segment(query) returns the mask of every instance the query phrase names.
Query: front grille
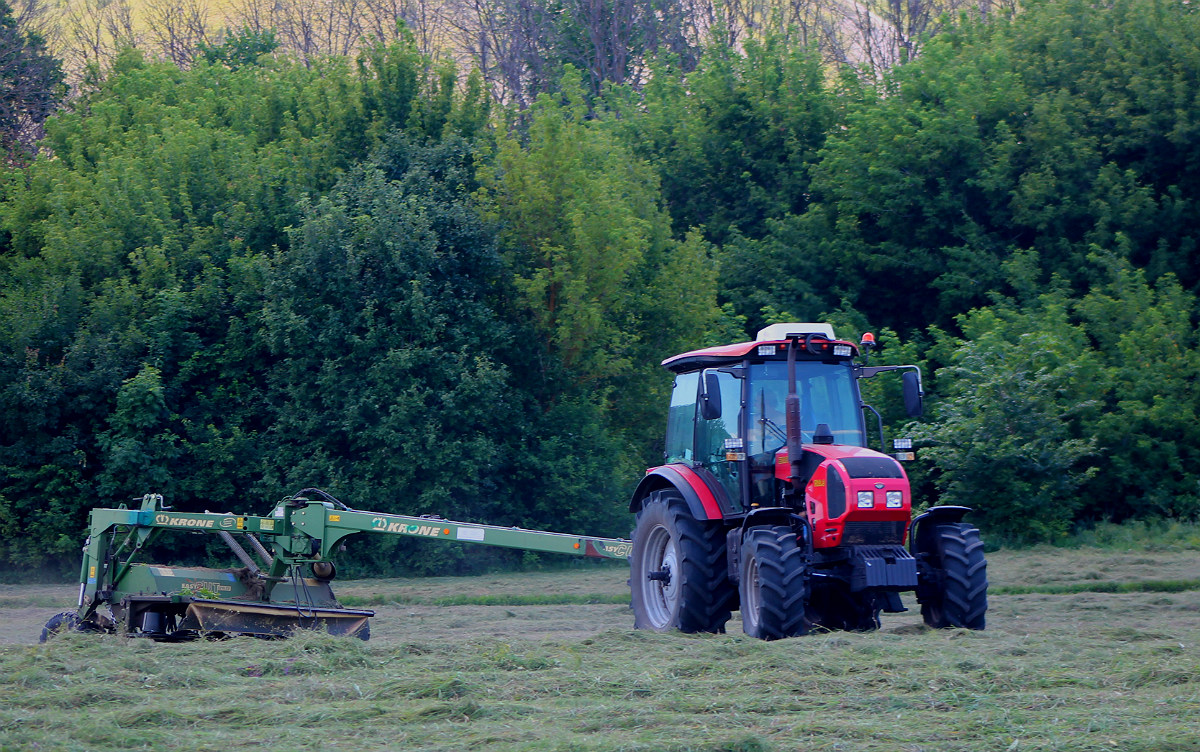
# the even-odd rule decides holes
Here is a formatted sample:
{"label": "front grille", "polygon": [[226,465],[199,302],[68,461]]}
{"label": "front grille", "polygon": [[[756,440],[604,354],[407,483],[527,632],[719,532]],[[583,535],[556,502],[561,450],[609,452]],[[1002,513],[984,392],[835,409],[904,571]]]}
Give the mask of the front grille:
{"label": "front grille", "polygon": [[898,462],[890,457],[847,457],[840,460],[850,478],[904,478],[903,472]]}
{"label": "front grille", "polygon": [[843,545],[902,545],[904,541],[904,533],[906,525],[905,521],[852,521],[846,523],[842,540]]}

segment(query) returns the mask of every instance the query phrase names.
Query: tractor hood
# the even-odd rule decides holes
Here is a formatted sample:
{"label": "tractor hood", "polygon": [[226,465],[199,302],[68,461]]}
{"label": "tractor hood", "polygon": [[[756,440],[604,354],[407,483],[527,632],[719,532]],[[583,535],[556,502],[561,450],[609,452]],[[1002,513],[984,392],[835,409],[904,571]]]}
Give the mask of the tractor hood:
{"label": "tractor hood", "polygon": [[[903,543],[911,513],[911,492],[908,479],[900,463],[891,457],[871,449],[842,445],[805,444],[804,449],[823,458],[804,490],[805,503],[813,521],[814,545],[819,548],[858,543],[885,543],[898,545]],[[790,479],[790,468],[786,448],[776,455],[775,476],[785,481]]]}

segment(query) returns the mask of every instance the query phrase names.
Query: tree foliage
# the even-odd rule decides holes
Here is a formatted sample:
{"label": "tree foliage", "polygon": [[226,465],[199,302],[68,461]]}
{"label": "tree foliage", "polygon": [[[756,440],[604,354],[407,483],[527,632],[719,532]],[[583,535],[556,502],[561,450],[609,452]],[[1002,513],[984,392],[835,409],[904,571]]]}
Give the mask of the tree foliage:
{"label": "tree foliage", "polygon": [[943,501],[979,507],[991,528],[1013,539],[1053,540],[1080,519],[1147,517],[1194,517],[1200,509],[1195,476],[1186,471],[1195,461],[1196,350],[1194,326],[1196,303],[1170,276],[1151,288],[1142,273],[1114,254],[1096,254],[1092,261],[1106,270],[1108,281],[1080,299],[1068,299],[1060,289],[1019,308],[1010,300],[960,316],[963,337],[942,339],[950,362],[937,373],[943,394],[932,422],[916,428],[914,435],[933,445],[923,452],[932,462]]}
{"label": "tree foliage", "polygon": [[60,61],[49,52],[42,36],[21,27],[8,2],[0,0],[0,148],[12,159],[18,156],[15,152],[29,150],[38,140],[42,123],[56,108],[66,93]]}
{"label": "tree foliage", "polygon": [[[929,38],[898,15],[890,50],[921,53],[887,70],[828,69],[829,52],[796,44],[826,22],[796,3],[786,10],[804,28],[772,33],[769,9],[753,3],[690,6],[677,38],[662,30],[681,5],[638,3],[482,3],[469,30],[495,58],[466,73],[428,56],[429,29],[400,27],[355,46],[355,59],[309,51],[293,59],[261,23],[207,41],[179,67],[128,48],[91,73],[70,108],[46,120],[43,155],[0,174],[0,559],[23,567],[72,567],[86,509],[155,490],[180,508],[260,508],[297,487],[317,485],[366,508],[600,533],[624,533],[624,493],[658,457],[669,379],[659,361],[688,348],[743,339],[746,328],[781,320],[832,320],[842,335],[878,330],[891,345],[876,360],[924,365],[930,417],[910,429],[926,446],[911,476],[929,500],[976,506],[986,530],[1003,538],[1049,540],[1092,519],[1200,515],[1196,250],[1200,21],[1191,6],[1166,0],[1029,0],[1020,12],[917,19],[940,33]],[[482,563],[464,552],[365,542],[348,561],[350,572],[437,571]],[[870,400],[894,401],[897,384],[868,379]],[[866,22],[884,20],[879,3],[856,3]],[[620,21],[622,33],[593,39],[600,28]]]}
{"label": "tree foliage", "polygon": [[613,416],[610,425],[634,428],[631,439],[644,448],[650,439],[646,416],[657,413],[669,379],[653,367],[667,356],[701,343],[722,316],[715,304],[717,274],[709,246],[695,233],[681,240],[672,237],[670,217],[662,205],[657,177],[647,164],[636,158],[602,123],[589,119],[580,79],[567,78],[560,100],[544,95],[532,110],[527,143],[511,137],[500,143],[494,167],[485,181],[485,198],[498,227],[516,292],[516,304],[527,313],[543,354],[531,376],[543,401],[554,402],[556,394],[591,402]]}
{"label": "tree foliage", "polygon": [[[450,347],[462,326],[479,336],[502,334],[480,310],[489,234],[463,202],[474,153],[454,132],[478,133],[487,111],[469,91],[461,96],[402,42],[376,47],[357,69],[336,58],[310,68],[281,59],[248,65],[200,64],[187,71],[128,52],[74,110],[51,120],[46,140],[55,155],[5,175],[4,252],[0,260],[0,361],[4,426],[0,449],[6,526],[29,531],[20,539],[3,541],[4,555],[36,565],[78,547],[62,531],[81,523],[87,508],[151,491],[166,492],[183,509],[217,496],[229,502],[278,497],[296,477],[329,484],[362,475],[369,486],[384,471],[366,469],[390,445],[371,431],[371,402],[386,414],[400,395],[337,394],[335,373],[344,368],[346,385],[400,387],[404,370],[441,375],[437,385],[413,386],[408,416],[415,419],[434,400],[460,407],[503,370],[469,341]],[[395,134],[412,148],[385,150],[393,176],[385,180],[359,166]],[[452,428],[409,424],[405,452],[429,452],[428,438]],[[323,434],[337,451],[294,449],[292,442],[309,428]],[[445,353],[406,351],[400,343],[428,343],[440,334]],[[384,73],[415,82],[407,93],[378,85]],[[392,183],[408,173],[437,176],[399,190]],[[389,329],[406,314],[423,314],[405,329]],[[357,361],[341,351],[359,339]],[[392,288],[401,301],[372,297]],[[487,456],[481,446],[461,454]]]}
{"label": "tree foliage", "polygon": [[1200,427],[1198,423],[1200,351],[1195,324],[1198,314],[1196,297],[1185,292],[1173,275],[1165,275],[1154,285],[1147,284],[1145,271],[1133,267],[1118,254],[1094,254],[1093,265],[1106,271],[1107,280],[1076,302],[1075,313],[1091,337],[1097,354],[1107,367],[1104,409],[1090,428],[1101,453],[1096,474],[1084,492],[1086,518],[1126,519],[1136,517],[1195,518],[1200,512],[1200,482],[1193,469],[1200,466]]}
{"label": "tree foliage", "polygon": [[810,49],[787,44],[783,37],[769,37],[763,41],[749,40],[742,51],[710,43],[695,70],[680,66],[676,57],[659,57],[642,92],[627,88],[612,95],[613,128],[639,157],[655,166],[678,235],[701,226],[709,239],[722,245],[737,234],[760,238],[769,219],[803,212],[807,206],[811,175],[819,151],[836,121],[836,104],[819,59]]}
{"label": "tree foliage", "polygon": [[[1011,19],[963,23],[930,41],[920,59],[899,67],[876,87],[847,87],[844,127],[832,130],[813,172],[811,210],[779,219],[762,242],[774,260],[811,277],[819,269],[854,269],[853,277],[834,280],[823,297],[827,311],[844,299],[876,322],[902,329],[927,323],[952,326],[955,314],[990,302],[989,293],[1021,294],[1022,285],[1036,295],[1057,273],[1078,295],[1093,282],[1087,257],[1093,246],[1120,250],[1154,278],[1170,271],[1192,293],[1198,281],[1193,265],[1186,262],[1195,247],[1196,190],[1186,166],[1195,162],[1193,128],[1200,54],[1194,39],[1198,16],[1188,6],[1167,2],[1115,2],[1104,8],[1075,2],[1030,2],[1025,12]],[[780,310],[793,307],[787,298],[768,301]]]}
{"label": "tree foliage", "polygon": [[1085,462],[1097,453],[1096,440],[1087,433],[1082,424],[1096,413],[1101,395],[1100,367],[1081,328],[1070,323],[1064,302],[1052,295],[1042,302],[1037,314],[1022,313],[1003,306],[966,313],[960,320],[965,339],[955,343],[950,364],[941,370],[938,378],[947,385],[931,424],[915,429],[913,437],[934,443],[922,452],[938,470],[935,480],[943,502],[977,508],[988,530],[1015,539],[1051,540],[1066,533],[1082,503],[1078,488],[1096,471]]}

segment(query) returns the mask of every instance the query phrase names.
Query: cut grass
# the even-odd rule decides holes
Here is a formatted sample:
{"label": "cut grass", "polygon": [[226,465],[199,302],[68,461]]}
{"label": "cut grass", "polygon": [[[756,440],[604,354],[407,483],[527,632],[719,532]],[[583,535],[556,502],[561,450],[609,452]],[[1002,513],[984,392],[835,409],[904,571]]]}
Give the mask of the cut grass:
{"label": "cut grass", "polygon": [[596,594],[542,593],[537,594],[458,595],[434,598],[424,598],[395,594],[391,595],[379,594],[364,596],[342,596],[338,599],[345,607],[356,607],[392,604],[437,606],[441,607],[474,605],[479,606],[517,606],[627,604],[630,599],[629,594]]}
{"label": "cut grass", "polygon": [[[1159,752],[1200,750],[1200,592],[1191,553],[1125,554],[1109,551],[1041,550],[990,554],[993,589],[987,631],[927,630],[915,613],[884,616],[884,629],[871,633],[826,633],[766,644],[739,634],[736,614],[726,635],[663,635],[631,630],[624,570],[347,582],[338,587],[339,596],[381,600],[369,643],[308,633],[286,641],[250,640],[164,644],[106,636],[72,635],[38,646],[32,624],[27,644],[0,646],[0,749],[7,750],[354,750],[699,750],[991,752],[995,750],[1127,750]],[[28,611],[0,607],[0,624]],[[436,607],[439,598],[465,604]],[[19,600],[19,587],[3,593]]]}
{"label": "cut grass", "polygon": [[1175,520],[1131,520],[1121,523],[1101,522],[1088,529],[1077,532],[1064,541],[1064,546],[1076,548],[1082,547],[1126,551],[1138,550],[1151,552],[1164,551],[1200,551],[1200,523]]}
{"label": "cut grass", "polygon": [[1200,590],[1200,580],[1160,580],[1121,582],[1080,582],[1056,585],[1034,585],[1028,586],[1014,585],[989,588],[989,595],[1057,594],[1092,593],[1175,593],[1193,590]]}
{"label": "cut grass", "polygon": [[1200,674],[1195,646],[1178,643],[1179,630],[1048,630],[1038,634],[918,630],[907,633],[833,633],[767,644],[741,635],[699,636],[606,630],[583,640],[541,642],[480,638],[458,643],[371,644],[310,633],[282,643],[251,640],[167,645],[73,634],[52,644],[0,650],[0,672],[9,702],[0,712],[0,733],[11,748],[217,750],[261,747],[298,749],[695,750],[795,750],[1194,749],[1200,738],[1189,720],[1199,710]]}
{"label": "cut grass", "polygon": [[[485,596],[462,595],[431,599],[410,597],[397,594],[389,595],[379,594],[368,596],[346,596],[339,599],[346,607],[360,607],[384,605],[414,605],[443,607],[456,606],[526,606],[628,604],[629,594],[591,594],[547,593],[525,595],[509,594]],[[1052,585],[1029,585],[991,586],[989,595],[1015,595],[1042,594],[1057,595],[1083,593],[1176,593],[1200,589],[1200,580],[1153,580],[1125,582],[1082,582]]]}

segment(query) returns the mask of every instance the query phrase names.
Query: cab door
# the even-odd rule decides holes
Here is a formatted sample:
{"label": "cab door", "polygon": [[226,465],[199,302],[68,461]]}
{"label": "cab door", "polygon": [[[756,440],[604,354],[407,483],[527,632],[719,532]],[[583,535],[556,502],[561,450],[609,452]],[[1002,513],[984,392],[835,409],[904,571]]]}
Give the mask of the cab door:
{"label": "cab door", "polygon": [[742,380],[725,370],[708,369],[701,373],[699,386],[700,390],[696,413],[695,447],[697,463],[713,475],[731,500],[735,509],[742,507],[742,480],[746,457],[742,426]]}

